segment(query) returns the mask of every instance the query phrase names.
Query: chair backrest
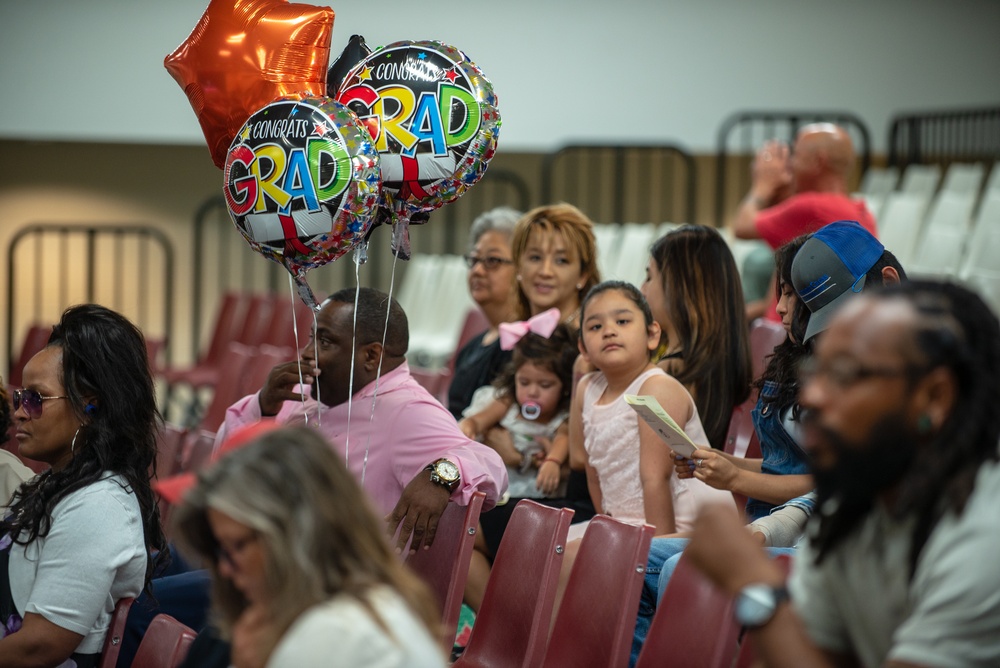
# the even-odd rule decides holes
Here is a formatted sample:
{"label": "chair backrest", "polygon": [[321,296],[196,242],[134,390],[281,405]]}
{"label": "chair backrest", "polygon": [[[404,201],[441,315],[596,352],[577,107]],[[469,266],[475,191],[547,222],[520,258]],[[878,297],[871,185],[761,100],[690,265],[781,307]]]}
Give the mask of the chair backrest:
{"label": "chair backrest", "polygon": [[544,658],[554,601],[569,527],[574,511],[566,508],[556,509],[525,498],[514,508],[492,565],[483,600],[465,650],[454,666],[470,668],[474,666],[506,666],[512,668],[538,668]]}
{"label": "chair backrest", "polygon": [[751,350],[752,372],[755,379],[760,377],[766,367],[768,357],[773,352],[774,348],[786,339],[787,334],[781,324],[763,318],[759,318],[751,322],[749,336]]}
{"label": "chair backrest", "polygon": [[159,480],[173,475],[180,467],[183,443],[186,431],[183,427],[170,423],[164,423],[162,428],[157,435],[156,475]]}
{"label": "chair backrest", "polygon": [[133,665],[145,668],[174,668],[182,663],[196,635],[194,630],[168,615],[160,613],[154,617],[144,635],[137,649]]}
{"label": "chair backrest", "polygon": [[903,173],[899,189],[904,192],[917,192],[932,195],[937,191],[941,179],[942,171],[941,166],[934,164],[912,164],[907,166]]}
{"label": "chair backrest", "polygon": [[630,525],[603,515],[597,515],[591,520],[581,543],[553,628],[543,665],[549,668],[587,666],[592,668],[625,666],[627,662],[632,640],[650,544],[655,529],[649,525]]}
{"label": "chair backrest", "polygon": [[923,231],[924,222],[931,199],[931,194],[920,192],[892,192],[888,197],[881,211],[878,224],[880,241],[891,251],[905,268],[914,256]]}
{"label": "chair backrest", "polygon": [[941,188],[943,192],[958,192],[978,195],[983,184],[986,171],[986,164],[982,162],[974,163],[953,163],[948,166]]}
{"label": "chair backrest", "polygon": [[242,321],[248,299],[248,295],[241,293],[230,291],[224,294],[220,302],[219,308],[208,345],[200,361],[204,364],[213,365],[219,363],[229,342],[234,340],[237,335],[237,328]]}
{"label": "chair backrest", "polygon": [[[979,204],[973,225],[972,235],[968,242],[966,258],[960,271],[960,277],[964,279],[975,273],[983,271],[993,274],[1000,274],[1000,189],[985,192]],[[999,174],[1000,168],[996,168]]]}
{"label": "chair backrest", "polygon": [[103,645],[98,668],[115,668],[117,663],[125,630],[127,618],[131,607],[135,599],[131,597],[126,597],[121,599],[116,603],[107,634]]}
{"label": "chair backrest", "polygon": [[9,386],[16,387],[21,387],[23,383],[23,368],[31,358],[45,347],[52,332],[52,325],[36,325],[29,327],[16,360],[10,369],[9,375],[6,381]]}
{"label": "chair backrest", "polygon": [[481,492],[475,492],[467,506],[450,503],[440,518],[432,546],[426,550],[421,549],[412,554],[407,554],[406,563],[418,576],[426,582],[436,597],[442,611],[443,633],[442,643],[446,651],[450,653],[453,645],[481,509],[486,495]]}
{"label": "chair backrest", "polygon": [[211,400],[201,419],[199,428],[216,432],[224,420],[226,411],[230,406],[243,396],[243,379],[249,363],[253,358],[254,348],[235,342],[231,342],[222,358],[220,365],[221,372],[213,388]]}
{"label": "chair backrest", "polygon": [[291,347],[282,347],[265,344],[260,346],[251,352],[252,363],[246,364],[240,383],[239,389],[236,395],[236,399],[255,393],[262,389],[272,369],[279,364],[295,361],[298,357],[295,349]]}
{"label": "chair backrest", "polygon": [[183,472],[196,470],[204,466],[211,458],[214,448],[216,436],[216,431],[199,429],[188,433],[185,438],[182,448],[180,471]]}
{"label": "chair backrest", "polygon": [[737,652],[740,627],[733,615],[734,599],[716,587],[692,565],[686,553],[682,553],[676,569],[671,577],[658,606],[635,668],[699,666],[705,668],[729,668]]}
{"label": "chair backrest", "polygon": [[232,340],[248,346],[257,346],[266,342],[274,310],[274,296],[268,293],[260,293],[251,295],[247,304],[242,323],[238,328]]}

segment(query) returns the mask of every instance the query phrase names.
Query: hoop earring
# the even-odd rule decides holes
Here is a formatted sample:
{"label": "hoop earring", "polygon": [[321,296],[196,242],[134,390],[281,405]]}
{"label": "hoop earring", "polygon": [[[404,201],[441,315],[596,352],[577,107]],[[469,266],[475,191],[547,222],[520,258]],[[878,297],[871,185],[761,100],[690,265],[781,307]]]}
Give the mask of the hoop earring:
{"label": "hoop earring", "polygon": [[76,431],[71,442],[71,454],[75,453],[74,452],[75,447],[75,443],[80,432],[82,428],[82,424]]}

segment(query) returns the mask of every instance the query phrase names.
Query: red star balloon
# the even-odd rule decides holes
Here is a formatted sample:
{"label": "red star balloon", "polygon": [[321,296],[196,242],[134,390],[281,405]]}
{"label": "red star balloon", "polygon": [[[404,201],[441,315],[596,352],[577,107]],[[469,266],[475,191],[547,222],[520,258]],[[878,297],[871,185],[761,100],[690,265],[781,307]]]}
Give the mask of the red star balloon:
{"label": "red star balloon", "polygon": [[220,169],[224,167],[230,143],[251,114],[279,97],[325,96],[327,71],[334,14],[332,8],[300,4],[291,4],[286,0],[212,0],[190,36],[164,60],[165,67],[184,90],[200,122],[214,162]]}

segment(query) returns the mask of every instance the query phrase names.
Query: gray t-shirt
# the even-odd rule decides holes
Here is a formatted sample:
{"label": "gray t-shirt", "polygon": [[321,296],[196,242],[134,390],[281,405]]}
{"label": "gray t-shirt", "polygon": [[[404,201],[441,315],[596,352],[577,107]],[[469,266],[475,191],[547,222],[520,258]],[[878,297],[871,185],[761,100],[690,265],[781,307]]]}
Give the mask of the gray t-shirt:
{"label": "gray t-shirt", "polygon": [[1000,666],[1000,485],[1000,466],[992,462],[980,468],[974,492],[960,518],[950,514],[941,519],[923,548],[913,580],[909,580],[908,557],[913,521],[893,521],[880,506],[817,567],[813,563],[814,553],[807,540],[796,558],[790,585],[794,605],[814,642],[828,650],[856,655],[864,666],[876,667],[892,659],[930,667]]}
{"label": "gray t-shirt", "polygon": [[138,596],[144,584],[147,557],[138,502],[121,477],[109,474],[106,478],[72,493],[60,500],[53,510],[49,533],[25,546],[12,544],[8,569],[11,592],[16,607],[20,614],[37,613],[50,622],[85,637],[75,652],[85,654],[100,653],[116,601],[121,598]]}

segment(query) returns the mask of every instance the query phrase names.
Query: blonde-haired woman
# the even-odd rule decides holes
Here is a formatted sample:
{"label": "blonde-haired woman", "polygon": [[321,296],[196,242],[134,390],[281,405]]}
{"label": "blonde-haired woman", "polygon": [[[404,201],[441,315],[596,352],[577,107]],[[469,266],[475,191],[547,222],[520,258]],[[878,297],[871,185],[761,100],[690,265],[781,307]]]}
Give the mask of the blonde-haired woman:
{"label": "blonde-haired woman", "polygon": [[384,538],[384,523],[375,515],[357,483],[321,436],[308,427],[276,428],[230,454],[199,475],[199,481],[177,511],[176,521],[182,548],[206,561],[213,575],[213,621],[221,636],[232,641],[232,664],[238,668],[360,666],[431,668],[445,665],[436,640],[438,614],[426,588],[407,571]]}
{"label": "blonde-haired woman", "polygon": [[512,241],[512,250],[516,270],[518,319],[524,320],[531,316],[554,307],[559,308],[565,322],[575,329],[579,329],[578,316],[579,305],[589,289],[601,281],[597,263],[597,251],[592,221],[576,207],[565,203],[537,207],[524,215],[515,226]]}

